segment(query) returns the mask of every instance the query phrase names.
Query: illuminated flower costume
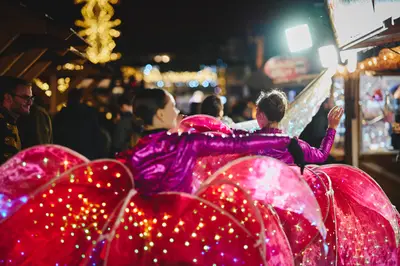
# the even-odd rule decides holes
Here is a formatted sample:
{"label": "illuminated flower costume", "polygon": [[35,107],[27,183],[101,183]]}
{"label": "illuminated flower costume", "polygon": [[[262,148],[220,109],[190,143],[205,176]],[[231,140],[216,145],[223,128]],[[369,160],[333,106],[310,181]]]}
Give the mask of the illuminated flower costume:
{"label": "illuminated flower costume", "polygon": [[[255,135],[239,135],[233,138],[230,129],[213,119],[202,117],[201,121],[183,129],[183,133],[154,132],[143,138],[136,148],[120,156],[119,160],[100,160],[91,162],[68,149],[56,146],[38,146],[22,152],[0,167],[0,210],[3,217],[0,223],[0,264],[13,265],[265,265],[294,265],[302,263],[309,265],[353,265],[367,261],[373,265],[396,265],[398,227],[396,213],[385,195],[371,178],[357,169],[345,166],[329,166],[307,169],[301,178],[298,169],[266,156],[244,156],[260,154],[276,157],[277,151],[286,152],[289,137],[276,134],[267,136]],[[213,131],[202,134],[195,131]]]}

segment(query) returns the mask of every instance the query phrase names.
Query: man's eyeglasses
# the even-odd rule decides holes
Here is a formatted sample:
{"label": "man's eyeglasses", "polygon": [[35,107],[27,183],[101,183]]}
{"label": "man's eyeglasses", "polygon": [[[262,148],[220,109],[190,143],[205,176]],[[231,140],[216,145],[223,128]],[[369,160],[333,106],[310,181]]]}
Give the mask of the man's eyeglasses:
{"label": "man's eyeglasses", "polygon": [[32,102],[34,101],[36,96],[35,95],[31,96],[27,95],[19,95],[15,94],[12,96],[17,97],[18,97],[22,99],[26,102]]}

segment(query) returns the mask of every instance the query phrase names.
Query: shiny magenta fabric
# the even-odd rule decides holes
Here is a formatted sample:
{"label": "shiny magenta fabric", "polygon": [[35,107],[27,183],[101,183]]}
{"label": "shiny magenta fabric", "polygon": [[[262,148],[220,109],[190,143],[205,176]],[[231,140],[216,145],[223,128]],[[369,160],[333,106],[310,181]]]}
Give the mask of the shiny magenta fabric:
{"label": "shiny magenta fabric", "polygon": [[142,194],[149,195],[166,191],[175,191],[191,193],[193,191],[192,182],[192,174],[197,158],[204,156],[212,156],[224,154],[239,154],[243,155],[263,153],[268,154],[268,150],[285,150],[290,141],[290,137],[271,134],[244,135],[232,136],[210,133],[191,133],[192,131],[181,133],[170,133],[164,130],[163,132],[151,134],[140,139],[138,143],[132,150],[118,155],[117,159],[124,163],[130,168],[135,179],[136,189]]}
{"label": "shiny magenta fabric", "polygon": [[[307,163],[322,163],[327,160],[334,142],[334,139],[336,134],[336,130],[330,128],[326,130],[326,135],[323,140],[319,148],[315,148],[311,146],[306,142],[299,139],[298,141],[304,153],[304,158]],[[269,154],[264,154],[280,160],[289,164],[293,164],[293,159],[288,151],[277,151],[272,156]],[[253,132],[257,134],[263,133],[268,134],[283,134],[283,131],[278,129],[272,128],[266,128]],[[262,152],[260,155],[264,155]]]}
{"label": "shiny magenta fabric", "polygon": [[[206,132],[221,133],[236,136],[244,135],[249,136],[252,134],[271,134],[277,136],[287,136],[282,130],[275,128],[264,128],[251,133],[240,130],[232,130],[219,120],[209,116],[203,115],[196,115],[185,118],[181,123],[179,128],[180,132]],[[305,141],[298,139],[299,144],[304,152],[304,158],[307,163],[322,163],[326,161],[329,155],[335,140],[336,130],[330,128],[326,130],[326,134],[319,148],[315,148],[311,146]],[[292,155],[289,152],[287,148],[274,149],[270,149],[260,150],[257,154],[271,157],[279,160],[290,165],[294,163]]]}

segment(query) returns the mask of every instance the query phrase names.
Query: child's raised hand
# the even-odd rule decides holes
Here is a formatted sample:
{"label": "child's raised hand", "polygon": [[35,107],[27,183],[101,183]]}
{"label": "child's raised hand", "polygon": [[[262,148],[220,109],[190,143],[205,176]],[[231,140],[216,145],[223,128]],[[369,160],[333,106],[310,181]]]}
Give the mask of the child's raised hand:
{"label": "child's raised hand", "polygon": [[344,109],[337,106],[335,106],[335,107],[331,109],[328,115],[328,127],[336,130],[344,113]]}

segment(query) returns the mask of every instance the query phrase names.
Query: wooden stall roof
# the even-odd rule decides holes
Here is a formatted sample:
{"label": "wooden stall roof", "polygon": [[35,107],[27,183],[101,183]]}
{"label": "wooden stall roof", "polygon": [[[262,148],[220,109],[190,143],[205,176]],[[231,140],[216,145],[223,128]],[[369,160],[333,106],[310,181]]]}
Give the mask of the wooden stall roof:
{"label": "wooden stall roof", "polygon": [[70,48],[74,46],[74,50],[83,51],[88,45],[82,38],[78,36],[74,30],[64,25],[59,24],[46,14],[32,11],[28,7],[18,4],[13,1],[2,0],[0,4],[1,15],[0,20],[1,29],[0,33],[0,75],[10,75],[20,77],[29,80],[37,77],[47,69],[55,58],[64,56],[70,53]]}

